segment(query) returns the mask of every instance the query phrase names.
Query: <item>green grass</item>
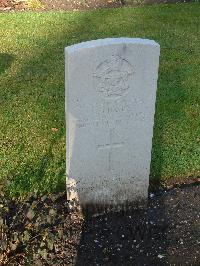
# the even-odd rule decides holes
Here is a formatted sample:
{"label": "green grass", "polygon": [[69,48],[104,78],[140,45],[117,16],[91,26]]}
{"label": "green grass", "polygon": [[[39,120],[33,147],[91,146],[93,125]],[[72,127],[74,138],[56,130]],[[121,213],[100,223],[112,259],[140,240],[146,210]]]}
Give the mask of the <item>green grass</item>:
{"label": "green grass", "polygon": [[10,180],[7,184],[7,192],[9,196],[24,196],[37,189],[40,193],[48,193],[65,189],[65,130],[64,107],[64,47],[79,42],[94,39],[110,37],[137,37],[155,39],[161,46],[161,52],[153,145],[151,171],[151,180],[159,179],[163,181],[167,179],[179,177],[185,178],[200,176],[200,46],[199,42],[200,26],[200,6],[197,2],[192,4],[166,5],[159,5],[130,8],[111,9],[85,12],[10,13],[0,14],[0,34],[1,38],[0,53],[0,121],[1,126],[0,135],[0,180]]}

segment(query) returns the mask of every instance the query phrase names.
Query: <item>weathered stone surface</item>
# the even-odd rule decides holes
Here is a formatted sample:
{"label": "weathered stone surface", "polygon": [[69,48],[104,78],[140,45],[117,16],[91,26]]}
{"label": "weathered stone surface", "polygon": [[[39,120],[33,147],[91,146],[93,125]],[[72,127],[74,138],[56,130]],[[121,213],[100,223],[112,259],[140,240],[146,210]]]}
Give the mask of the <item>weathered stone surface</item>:
{"label": "weathered stone surface", "polygon": [[65,48],[66,64],[66,115],[67,137],[67,190],[69,199],[78,198],[82,205],[109,205],[118,206],[147,199],[153,130],[159,56],[160,49],[157,43],[150,40],[126,38],[117,38],[91,41],[71,46]]}

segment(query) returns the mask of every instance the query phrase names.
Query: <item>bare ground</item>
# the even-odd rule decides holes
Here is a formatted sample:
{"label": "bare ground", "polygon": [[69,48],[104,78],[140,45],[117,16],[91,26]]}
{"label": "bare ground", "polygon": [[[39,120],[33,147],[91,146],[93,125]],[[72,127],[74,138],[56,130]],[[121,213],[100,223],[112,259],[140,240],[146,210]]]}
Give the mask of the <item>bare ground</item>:
{"label": "bare ground", "polygon": [[118,213],[109,213],[96,217],[92,214],[86,213],[83,215],[77,212],[70,212],[68,206],[65,193],[41,197],[33,195],[25,201],[12,201],[2,197],[0,202],[1,210],[1,216],[0,220],[1,226],[1,256],[0,265],[100,265],[176,265],[199,265],[200,259],[200,183],[195,183],[183,186],[157,192],[156,194],[150,193],[148,207],[146,210],[139,210],[131,209],[127,211],[122,211]]}
{"label": "bare ground", "polygon": [[[118,7],[129,6],[135,6],[149,4],[171,3],[192,2],[192,0],[36,0],[41,2],[42,4],[42,8],[40,7],[37,9],[37,4],[35,5],[35,9],[40,11],[57,10],[74,10],[72,11],[83,10],[91,9],[108,8]],[[24,11],[32,8],[28,6],[26,0],[0,0],[0,12],[15,11]]]}

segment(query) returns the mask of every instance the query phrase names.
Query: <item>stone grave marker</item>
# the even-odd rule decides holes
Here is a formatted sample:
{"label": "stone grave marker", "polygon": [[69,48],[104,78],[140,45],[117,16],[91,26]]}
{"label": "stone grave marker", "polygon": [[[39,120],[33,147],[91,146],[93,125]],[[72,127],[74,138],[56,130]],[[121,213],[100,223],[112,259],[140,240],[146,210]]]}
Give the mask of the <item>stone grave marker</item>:
{"label": "stone grave marker", "polygon": [[152,40],[128,38],[111,38],[85,42],[70,46],[65,48],[66,123],[67,141],[67,194],[69,200],[77,199],[82,207],[93,206],[104,206],[118,207],[136,203],[142,203],[147,199],[148,191],[153,130],[159,58],[160,49],[159,44]]}

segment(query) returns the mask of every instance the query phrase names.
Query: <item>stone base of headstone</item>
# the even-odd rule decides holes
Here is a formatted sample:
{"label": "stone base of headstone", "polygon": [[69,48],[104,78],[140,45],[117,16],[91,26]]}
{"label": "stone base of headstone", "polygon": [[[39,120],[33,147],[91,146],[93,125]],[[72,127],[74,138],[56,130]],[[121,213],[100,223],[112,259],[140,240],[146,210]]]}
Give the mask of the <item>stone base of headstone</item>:
{"label": "stone base of headstone", "polygon": [[69,208],[72,212],[75,211],[80,213],[94,215],[96,216],[111,212],[122,212],[120,211],[126,212],[133,209],[146,209],[148,204],[148,199],[141,198],[137,200],[131,201],[127,201],[122,204],[106,204],[100,203],[102,204],[94,203],[95,204],[90,203],[82,204],[78,197],[77,185],[75,180],[71,179],[71,180],[68,179],[66,184],[67,198]]}

